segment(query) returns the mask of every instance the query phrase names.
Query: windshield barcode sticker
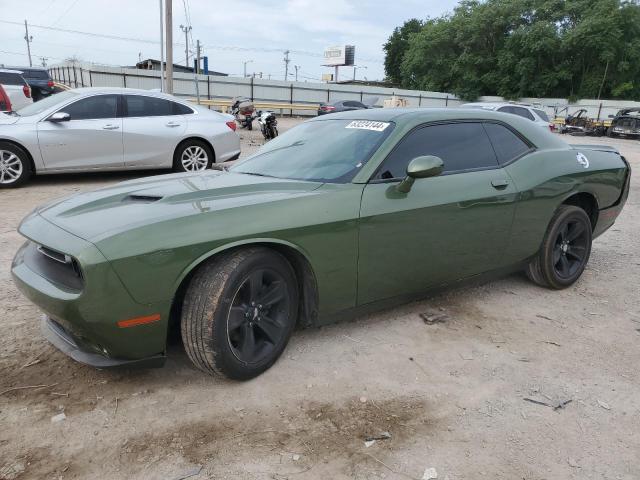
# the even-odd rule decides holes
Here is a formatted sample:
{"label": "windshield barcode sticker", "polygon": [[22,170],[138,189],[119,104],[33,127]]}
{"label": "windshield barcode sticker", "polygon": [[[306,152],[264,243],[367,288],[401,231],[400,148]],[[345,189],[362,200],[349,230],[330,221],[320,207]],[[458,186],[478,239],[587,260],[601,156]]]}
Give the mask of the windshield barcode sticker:
{"label": "windshield barcode sticker", "polygon": [[385,130],[390,124],[386,122],[382,122],[361,120],[356,120],[358,121],[353,121],[344,128],[353,129],[362,129],[376,131],[380,132]]}

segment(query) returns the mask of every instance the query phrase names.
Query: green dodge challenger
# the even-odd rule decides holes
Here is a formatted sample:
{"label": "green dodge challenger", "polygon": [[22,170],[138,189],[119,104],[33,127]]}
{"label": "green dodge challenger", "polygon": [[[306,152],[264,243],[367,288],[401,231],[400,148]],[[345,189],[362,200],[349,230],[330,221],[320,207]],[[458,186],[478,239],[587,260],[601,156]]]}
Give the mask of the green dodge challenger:
{"label": "green dodge challenger", "polygon": [[296,324],[318,325],[407,300],[468,279],[521,270],[539,285],[555,289],[567,288],[580,277],[589,258],[592,240],[613,225],[629,194],[630,164],[613,148],[593,146],[570,146],[526,119],[490,111],[455,109],[381,109],[339,113],[307,121],[265,145],[255,154],[225,171],[157,176],[126,182],[94,192],[78,194],[40,207],[24,219],[18,230],[27,240],[13,259],[12,272],[18,288],[44,312],[43,333],[55,346],[78,361],[99,367],[136,364],[157,365],[164,361],[169,327],[179,326],[186,353],[199,369],[237,379],[252,378],[269,368],[282,353]]}

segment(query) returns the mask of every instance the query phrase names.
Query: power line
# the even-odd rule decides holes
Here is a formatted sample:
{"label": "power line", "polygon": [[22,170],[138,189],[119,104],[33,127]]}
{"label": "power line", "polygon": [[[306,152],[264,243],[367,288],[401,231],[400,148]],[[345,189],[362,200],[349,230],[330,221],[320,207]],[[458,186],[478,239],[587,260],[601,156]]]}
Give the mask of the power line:
{"label": "power line", "polygon": [[56,21],[51,24],[52,27],[58,24],[69,12],[75,6],[78,1],[79,0],[74,0],[70,5],[64,12]]}
{"label": "power line", "polygon": [[[30,23],[28,27],[52,31],[82,35],[98,38],[103,38],[113,40],[135,42],[158,45],[158,41],[133,37],[96,33],[56,27],[33,24]],[[223,45],[208,45],[206,49],[229,51],[246,51],[270,53],[282,53],[288,49],[284,48],[245,47],[238,46]],[[301,50],[289,50],[291,55],[297,55],[320,58],[323,57],[323,54]],[[365,62],[383,64],[380,60],[374,59],[370,57],[360,57],[361,61]],[[23,26],[23,22],[0,20],[0,23],[11,25]],[[173,44],[180,47],[185,45],[181,43],[177,42]]]}

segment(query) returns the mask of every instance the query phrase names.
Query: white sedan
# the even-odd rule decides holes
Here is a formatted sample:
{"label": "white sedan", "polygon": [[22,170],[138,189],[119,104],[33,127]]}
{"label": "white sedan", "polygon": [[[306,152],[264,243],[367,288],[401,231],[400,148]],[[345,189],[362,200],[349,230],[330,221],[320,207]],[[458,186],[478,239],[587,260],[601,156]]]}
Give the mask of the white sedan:
{"label": "white sedan", "polygon": [[0,188],[16,187],[27,181],[31,175],[75,172],[170,168],[177,172],[197,172],[209,168],[213,163],[236,159],[240,154],[240,138],[235,132],[236,125],[233,116],[212,111],[172,96],[157,92],[120,88],[82,88],[62,92],[23,108],[10,115],[0,113]]}

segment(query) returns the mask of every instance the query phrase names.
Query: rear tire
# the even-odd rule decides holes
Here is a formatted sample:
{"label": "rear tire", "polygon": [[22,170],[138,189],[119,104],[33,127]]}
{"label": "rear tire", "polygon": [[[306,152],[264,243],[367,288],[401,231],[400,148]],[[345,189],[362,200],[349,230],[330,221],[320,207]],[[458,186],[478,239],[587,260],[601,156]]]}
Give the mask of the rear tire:
{"label": "rear tire", "polygon": [[582,274],[590,256],[592,241],[592,226],[588,216],[584,210],[576,206],[562,205],[556,212],[549,225],[539,252],[527,267],[526,272],[528,277],[535,283],[541,286],[554,289],[564,289],[575,283]]}
{"label": "rear tire", "polygon": [[214,160],[214,154],[210,146],[203,141],[196,139],[188,139],[179,145],[174,153],[173,162],[173,170],[176,172],[199,172],[210,168]]}
{"label": "rear tire", "polygon": [[296,322],[298,309],[298,289],[294,271],[288,261],[278,253],[264,247],[253,247],[224,254],[211,260],[198,269],[189,284],[183,302],[181,325],[183,343],[188,356],[196,367],[206,373],[222,375],[232,379],[245,380],[255,377],[273,365],[286,347]]}
{"label": "rear tire", "polygon": [[0,142],[0,189],[7,188],[16,188],[26,183],[32,174],[31,162],[26,151],[12,143],[6,142]]}

